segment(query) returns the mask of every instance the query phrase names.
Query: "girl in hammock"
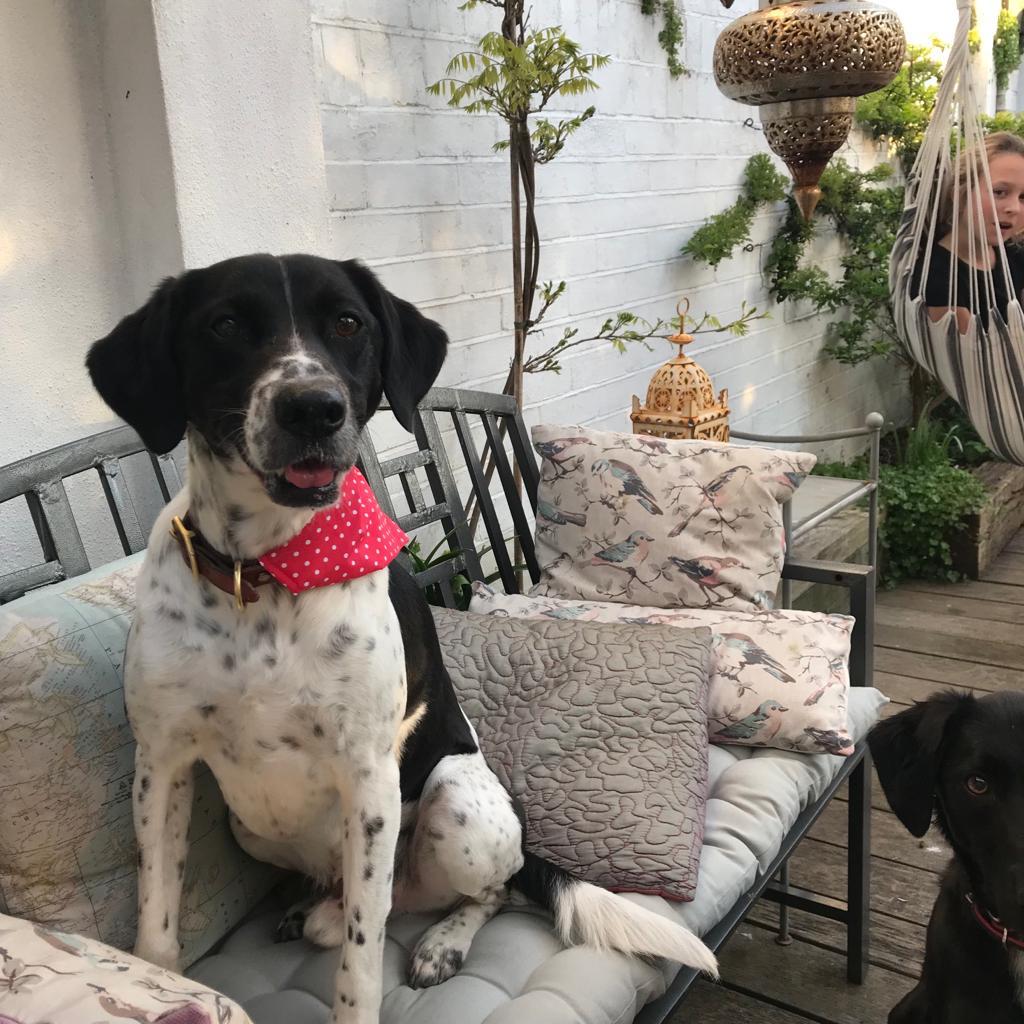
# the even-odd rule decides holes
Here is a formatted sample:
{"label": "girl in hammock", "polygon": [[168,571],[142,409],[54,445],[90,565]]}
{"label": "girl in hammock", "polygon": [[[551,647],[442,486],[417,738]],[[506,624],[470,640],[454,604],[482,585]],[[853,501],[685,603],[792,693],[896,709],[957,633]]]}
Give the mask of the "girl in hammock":
{"label": "girl in hammock", "polygon": [[[924,255],[915,270],[911,294],[921,295],[921,281],[926,260],[928,268],[923,291],[930,319],[938,321],[953,307],[961,334],[967,332],[971,314],[979,315],[981,324],[987,324],[990,308],[989,276],[997,308],[1005,319],[1009,299],[999,251],[1000,240],[1005,245],[1012,295],[1019,300],[1024,286],[1024,201],[1024,138],[1009,132],[996,132],[985,137],[984,150],[992,185],[992,195],[988,195],[983,166],[970,167],[972,153],[961,153],[951,180],[945,187],[939,206],[939,222],[931,252]],[[977,184],[978,200],[970,200],[969,177]],[[959,192],[956,204],[957,225],[954,232],[954,186]],[[980,201],[982,224],[978,225],[977,201]],[[951,292],[951,277],[955,269],[956,278]],[[951,306],[951,293],[956,304]]]}

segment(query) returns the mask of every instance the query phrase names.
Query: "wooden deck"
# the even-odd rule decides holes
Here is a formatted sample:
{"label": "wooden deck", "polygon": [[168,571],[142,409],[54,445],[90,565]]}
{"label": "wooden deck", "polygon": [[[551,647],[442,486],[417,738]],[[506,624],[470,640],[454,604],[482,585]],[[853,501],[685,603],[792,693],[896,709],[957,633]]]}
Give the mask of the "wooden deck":
{"label": "wooden deck", "polygon": [[[863,986],[850,985],[845,978],[845,935],[842,925],[796,912],[791,913],[792,944],[783,948],[774,941],[778,909],[762,900],[721,951],[722,983],[698,982],[670,1024],[698,1021],[708,1024],[798,1024],[807,1020],[827,1024],[871,1024],[885,1021],[889,1010],[916,982],[924,950],[925,929],[937,891],[938,878],[948,859],[948,851],[934,832],[917,841],[905,831],[889,809],[875,777],[873,790],[872,835],[871,966]],[[879,592],[876,621],[875,684],[892,699],[883,714],[891,714],[947,685],[982,693],[1003,689],[1024,690],[1024,531],[1020,532],[981,580],[952,585],[910,584],[891,592]],[[792,857],[792,884],[841,900],[845,898],[846,814],[839,797],[830,806]]]}

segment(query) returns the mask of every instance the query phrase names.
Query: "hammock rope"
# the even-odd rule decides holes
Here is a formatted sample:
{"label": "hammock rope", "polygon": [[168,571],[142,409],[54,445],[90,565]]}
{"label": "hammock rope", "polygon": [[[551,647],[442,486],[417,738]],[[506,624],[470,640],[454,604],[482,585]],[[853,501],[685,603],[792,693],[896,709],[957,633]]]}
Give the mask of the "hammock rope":
{"label": "hammock rope", "polygon": [[[968,295],[958,294],[957,252],[980,253],[988,247],[982,205],[983,195],[992,196],[992,182],[984,145],[980,109],[973,82],[968,36],[971,18],[971,0],[957,0],[958,24],[932,116],[906,186],[904,211],[890,259],[889,279],[897,330],[910,356],[941,383],[962,408],[986,444],[1001,458],[1024,466],[1024,314],[1013,284],[1004,244],[996,245],[994,266],[968,273]],[[933,321],[924,298],[933,250],[937,243],[943,192],[951,184],[952,196],[948,311]],[[973,312],[961,333],[956,310],[959,306]],[[1004,311],[998,306],[997,275],[1009,300]],[[963,154],[982,154],[981,159],[960,160]],[[962,188],[953,181],[961,167]],[[985,322],[975,311],[987,308]]]}

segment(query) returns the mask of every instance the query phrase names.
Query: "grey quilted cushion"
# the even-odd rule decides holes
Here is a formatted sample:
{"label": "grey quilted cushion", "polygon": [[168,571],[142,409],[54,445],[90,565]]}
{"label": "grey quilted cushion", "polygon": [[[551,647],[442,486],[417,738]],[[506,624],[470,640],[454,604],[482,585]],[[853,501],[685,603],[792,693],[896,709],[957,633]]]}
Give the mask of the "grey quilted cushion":
{"label": "grey quilted cushion", "polygon": [[526,809],[528,847],[576,876],[613,890],[656,894],[680,901],[693,899],[703,836],[707,775],[707,693],[712,643],[711,630],[549,620],[520,620],[433,609],[442,652],[464,710],[478,732],[480,745],[492,769]]}

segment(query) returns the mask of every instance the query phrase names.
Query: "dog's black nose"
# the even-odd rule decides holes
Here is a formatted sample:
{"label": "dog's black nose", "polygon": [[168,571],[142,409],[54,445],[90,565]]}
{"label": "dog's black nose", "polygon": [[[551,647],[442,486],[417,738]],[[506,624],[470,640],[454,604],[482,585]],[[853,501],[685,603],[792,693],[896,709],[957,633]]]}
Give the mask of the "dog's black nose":
{"label": "dog's black nose", "polygon": [[345,420],[346,406],[343,395],[333,386],[311,386],[307,383],[301,386],[284,389],[274,398],[274,417],[279,426],[296,436],[306,438],[323,438],[335,433]]}

